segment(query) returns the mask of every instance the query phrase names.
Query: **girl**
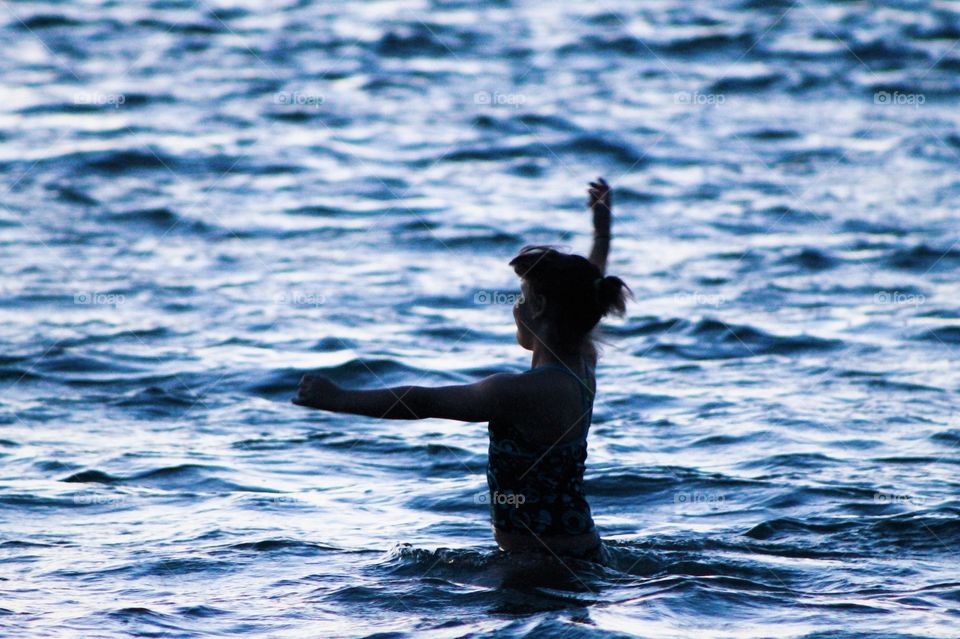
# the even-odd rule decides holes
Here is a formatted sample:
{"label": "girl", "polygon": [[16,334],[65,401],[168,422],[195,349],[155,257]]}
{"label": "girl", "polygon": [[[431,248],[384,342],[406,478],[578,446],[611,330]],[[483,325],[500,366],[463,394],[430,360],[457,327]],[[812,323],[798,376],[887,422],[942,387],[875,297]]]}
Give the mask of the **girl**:
{"label": "girl", "polygon": [[628,288],[620,278],[604,275],[611,232],[611,192],[608,184],[601,178],[590,184],[588,205],[593,212],[594,242],[589,258],[562,253],[546,246],[525,247],[510,263],[521,280],[522,295],[513,310],[519,345],[532,352],[531,369],[521,374],[496,374],[472,384],[432,388],[404,386],[375,390],[347,390],[320,376],[304,374],[292,403],[316,409],[391,419],[443,418],[468,422],[487,422],[490,440],[487,478],[495,538],[501,549],[508,552],[547,552],[556,556],[602,560],[602,545],[582,488],[595,388],[594,371],[597,355],[590,332],[607,313],[624,314]]}

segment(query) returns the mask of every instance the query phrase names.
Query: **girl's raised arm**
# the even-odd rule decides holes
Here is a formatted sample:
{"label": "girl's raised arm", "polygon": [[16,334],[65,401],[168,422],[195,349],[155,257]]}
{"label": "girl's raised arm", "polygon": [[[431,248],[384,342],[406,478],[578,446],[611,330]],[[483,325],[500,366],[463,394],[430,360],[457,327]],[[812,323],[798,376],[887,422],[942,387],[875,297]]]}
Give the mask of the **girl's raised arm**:
{"label": "girl's raised arm", "polygon": [[490,421],[509,407],[509,397],[515,391],[518,375],[505,373],[493,375],[471,384],[437,387],[402,386],[371,390],[348,390],[321,376],[305,374],[300,383],[297,396],[291,401],[295,404],[322,410],[390,419],[412,419],[441,418],[469,422]]}
{"label": "girl's raised arm", "polygon": [[594,236],[592,248],[588,260],[600,269],[604,275],[611,238],[612,196],[610,186],[601,176],[597,181],[590,183],[588,206],[592,209],[593,217]]}

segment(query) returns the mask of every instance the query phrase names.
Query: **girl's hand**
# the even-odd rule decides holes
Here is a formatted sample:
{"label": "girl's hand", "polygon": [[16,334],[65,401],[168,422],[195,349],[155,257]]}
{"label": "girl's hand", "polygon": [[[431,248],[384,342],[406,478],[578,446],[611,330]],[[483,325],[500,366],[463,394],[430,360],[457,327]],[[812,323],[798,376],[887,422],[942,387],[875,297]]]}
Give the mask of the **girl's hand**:
{"label": "girl's hand", "polygon": [[321,376],[309,374],[304,374],[298,388],[298,394],[291,402],[297,405],[326,410],[335,410],[343,390],[333,382]]}
{"label": "girl's hand", "polygon": [[611,237],[611,219],[612,195],[610,185],[601,177],[590,184],[588,205],[591,209],[593,214],[593,227],[594,231],[593,246],[588,259],[603,273],[605,272]]}
{"label": "girl's hand", "polygon": [[598,181],[590,183],[588,205],[591,209],[593,214],[593,223],[595,236],[602,237],[609,237],[610,233],[611,219],[612,197],[611,189],[608,183],[601,177],[596,180]]}
{"label": "girl's hand", "polygon": [[608,215],[612,207],[612,196],[609,184],[600,176],[596,182],[590,182],[589,197],[588,206],[597,214],[598,209],[605,210]]}

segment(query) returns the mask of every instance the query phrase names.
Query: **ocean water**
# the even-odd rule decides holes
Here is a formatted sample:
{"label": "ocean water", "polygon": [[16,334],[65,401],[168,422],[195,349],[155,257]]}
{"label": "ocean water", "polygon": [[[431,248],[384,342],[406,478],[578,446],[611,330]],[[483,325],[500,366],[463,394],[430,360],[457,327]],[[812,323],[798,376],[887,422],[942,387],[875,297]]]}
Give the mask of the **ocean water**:
{"label": "ocean water", "polygon": [[[960,298],[959,194],[960,2],[681,2],[539,2],[109,1],[0,3],[0,386],[0,634],[13,637],[956,637],[960,632],[960,415]],[[626,318],[607,322],[585,487],[612,557],[610,565],[518,566],[497,554],[483,501],[486,427],[438,420],[390,422],[310,411],[288,404],[303,372],[319,372],[346,386],[459,383],[530,366],[515,340],[509,303],[519,284],[506,262],[526,243],[554,243],[582,253],[590,249],[585,184],[601,174],[615,186],[615,236],[609,269],[636,293]]]}

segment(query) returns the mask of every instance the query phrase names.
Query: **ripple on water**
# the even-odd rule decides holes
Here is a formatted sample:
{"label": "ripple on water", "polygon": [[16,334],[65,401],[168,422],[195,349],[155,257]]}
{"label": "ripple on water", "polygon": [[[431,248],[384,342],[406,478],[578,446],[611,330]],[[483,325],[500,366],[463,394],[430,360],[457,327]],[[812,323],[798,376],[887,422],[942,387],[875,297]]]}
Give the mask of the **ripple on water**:
{"label": "ripple on water", "polygon": [[748,325],[729,324],[717,319],[705,318],[680,331],[672,331],[669,341],[638,351],[636,355],[656,354],[660,356],[672,356],[695,360],[746,358],[765,355],[794,355],[810,352],[828,352],[842,349],[845,345],[841,340],[821,338],[807,335],[777,336]]}

